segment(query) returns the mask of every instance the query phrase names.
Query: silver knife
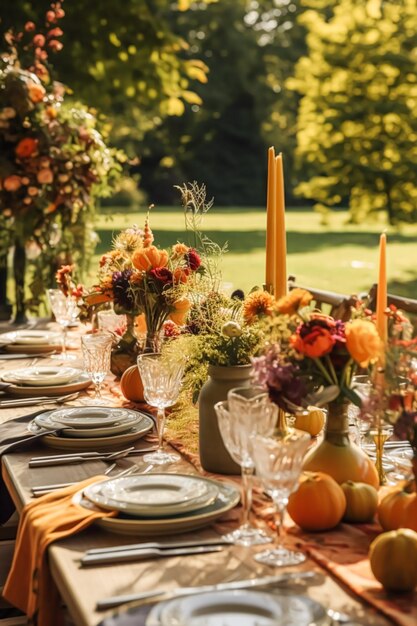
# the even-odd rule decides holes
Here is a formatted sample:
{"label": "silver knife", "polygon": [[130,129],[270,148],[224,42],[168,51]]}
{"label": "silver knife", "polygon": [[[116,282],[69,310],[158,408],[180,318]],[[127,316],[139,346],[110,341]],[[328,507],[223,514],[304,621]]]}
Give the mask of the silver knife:
{"label": "silver knife", "polygon": [[116,546],[112,548],[92,550],[87,551],[81,559],[81,564],[84,566],[134,560],[145,551],[150,550],[158,550],[165,553],[173,549],[188,549],[196,547],[222,546],[231,545],[231,542],[221,537],[216,538],[190,540],[165,543],[154,542],[150,542],[139,544]]}
{"label": "silver knife", "polygon": [[317,574],[313,571],[302,571],[300,572],[289,572],[273,576],[269,576],[222,583],[211,585],[193,587],[179,588],[168,591],[164,590],[157,590],[139,593],[127,594],[106,598],[97,602],[96,609],[100,611],[113,608],[122,604],[134,602],[136,606],[158,601],[165,601],[174,598],[187,595],[194,595],[202,593],[231,590],[240,589],[253,589],[259,587],[274,585],[285,584],[294,580],[312,578]]}
{"label": "silver knife", "polygon": [[200,546],[165,549],[154,548],[142,549],[129,552],[123,551],[119,553],[115,552],[110,555],[106,555],[106,560],[101,560],[101,556],[92,557],[88,559],[83,557],[81,560],[81,566],[91,566],[101,564],[121,563],[141,560],[145,560],[151,558],[162,558],[171,556],[192,555],[216,552],[221,552],[224,548],[221,546],[201,546]]}

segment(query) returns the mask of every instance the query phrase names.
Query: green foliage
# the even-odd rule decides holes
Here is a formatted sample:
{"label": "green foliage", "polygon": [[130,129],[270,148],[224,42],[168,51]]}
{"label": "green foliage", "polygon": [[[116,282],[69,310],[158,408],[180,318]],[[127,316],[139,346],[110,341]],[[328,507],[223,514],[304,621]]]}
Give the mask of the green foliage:
{"label": "green foliage", "polygon": [[367,215],[386,211],[390,223],[415,220],[417,216],[417,154],[416,150],[417,130],[417,113],[415,105],[417,77],[415,52],[416,46],[417,15],[415,2],[404,0],[384,2],[377,0],[362,2],[355,0],[341,0],[335,5],[333,14],[327,18],[319,11],[312,9],[304,13],[301,20],[307,29],[308,56],[301,58],[297,65],[295,78],[288,81],[288,85],[302,96],[298,113],[297,154],[309,180],[298,185],[298,193],[317,202],[317,208],[322,210],[339,205],[348,198],[352,221],[360,221]]}
{"label": "green foliage", "polygon": [[[109,1],[95,3],[93,11],[88,0],[71,0],[65,4],[66,15],[62,23],[64,52],[54,58],[55,72],[64,83],[70,85],[79,98],[115,118],[115,136],[134,153],[136,140],[141,139],[144,132],[158,126],[164,117],[182,115],[187,102],[201,102],[191,87],[196,82],[207,81],[205,64],[189,52],[187,42],[176,33],[173,25],[182,11],[187,8],[187,2],[173,3],[167,0],[126,0],[121,4]],[[49,5],[49,0],[22,2],[4,0],[2,20],[0,24],[0,35],[10,28],[22,25],[29,19],[38,24],[42,23],[44,14]]]}

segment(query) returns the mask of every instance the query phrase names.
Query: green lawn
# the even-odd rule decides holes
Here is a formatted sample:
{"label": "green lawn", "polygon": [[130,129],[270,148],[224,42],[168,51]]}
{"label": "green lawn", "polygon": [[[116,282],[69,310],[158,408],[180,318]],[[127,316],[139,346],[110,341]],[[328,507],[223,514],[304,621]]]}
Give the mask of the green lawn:
{"label": "green lawn", "polygon": [[[377,279],[379,233],[386,227],[382,224],[351,225],[347,223],[347,212],[341,211],[330,214],[329,226],[323,226],[319,215],[310,210],[287,210],[286,220],[287,234],[287,271],[296,277],[299,284],[345,293],[354,293],[367,290]],[[223,280],[247,291],[254,285],[263,285],[265,269],[265,210],[246,208],[213,208],[203,219],[203,229],[207,235],[220,244],[227,242],[229,251],[224,255],[221,263]],[[411,297],[417,297],[417,225],[406,225],[400,230],[388,229],[387,260],[390,292]],[[178,208],[158,208],[151,212],[151,223],[157,245],[162,247],[174,243],[178,240],[187,242],[184,230],[184,215]],[[145,211],[137,213],[115,209],[107,209],[107,213],[100,216],[97,225],[97,230],[101,240],[92,266],[93,272],[100,255],[110,247],[113,234],[132,224],[143,225]]]}

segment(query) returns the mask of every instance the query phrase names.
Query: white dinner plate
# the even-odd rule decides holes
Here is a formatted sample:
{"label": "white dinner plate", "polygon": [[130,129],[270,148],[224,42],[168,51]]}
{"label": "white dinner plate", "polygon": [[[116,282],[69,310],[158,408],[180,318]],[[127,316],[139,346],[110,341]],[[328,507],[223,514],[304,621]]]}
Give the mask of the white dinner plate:
{"label": "white dinner plate", "polygon": [[153,608],[146,619],[146,626],[306,626],[323,624],[327,622],[327,613],[322,605],[305,596],[293,595],[279,595],[270,593],[240,590],[214,592],[173,599]]}
{"label": "white dinner plate", "polygon": [[68,407],[56,410],[49,413],[49,418],[68,426],[81,429],[104,427],[119,423],[128,418],[134,416],[143,415],[135,411],[129,409],[110,407]]}
{"label": "white dinner plate", "polygon": [[[96,524],[106,531],[129,536],[167,536],[196,530],[207,526],[238,504],[240,497],[240,492],[233,484],[212,480],[218,489],[218,495],[212,504],[197,510],[172,517],[147,519],[120,514],[115,517],[107,517],[96,520]],[[78,492],[73,499],[74,503],[90,510],[98,511],[102,510],[89,500],[83,497],[83,492]]]}
{"label": "white dinner plate", "polygon": [[[131,410],[131,414],[125,417],[123,421],[118,422],[112,424],[99,427],[75,428],[71,426],[62,432],[62,436],[66,437],[79,438],[105,437],[128,432],[130,430],[141,421],[142,415]],[[49,430],[63,426],[69,426],[54,417],[54,413],[58,413],[58,411],[51,412],[47,412],[39,415],[34,418],[35,423],[42,428]]]}
{"label": "white dinner plate", "polygon": [[22,368],[3,373],[1,377],[3,381],[13,383],[17,385],[42,386],[50,386],[66,384],[78,378],[82,375],[84,370],[68,367],[38,366],[40,367]]}
{"label": "white dinner plate", "polygon": [[7,389],[7,393],[12,395],[21,397],[54,396],[60,396],[68,394],[88,388],[92,383],[92,382],[88,374],[82,373],[77,379],[65,384],[40,386],[18,385],[11,383]]}
{"label": "white dinner plate", "polygon": [[[51,448],[62,450],[88,450],[103,451],[117,449],[124,445],[135,441],[141,438],[152,429],[154,424],[152,419],[145,415],[141,414],[141,418],[137,424],[127,432],[109,436],[97,437],[73,438],[61,436],[54,434],[46,434],[41,439],[43,444]],[[40,434],[41,428],[32,420],[28,426],[28,430],[33,434]]]}
{"label": "white dinner plate", "polygon": [[199,509],[213,503],[218,494],[218,487],[212,482],[199,476],[164,474],[154,474],[131,476],[112,479],[92,485],[84,491],[84,495],[94,503],[104,509],[115,510],[132,515],[147,517],[167,517]]}
{"label": "white dinner plate", "polygon": [[30,346],[31,345],[37,345],[61,343],[61,335],[55,332],[39,330],[17,330],[1,334],[0,338],[2,343]]}

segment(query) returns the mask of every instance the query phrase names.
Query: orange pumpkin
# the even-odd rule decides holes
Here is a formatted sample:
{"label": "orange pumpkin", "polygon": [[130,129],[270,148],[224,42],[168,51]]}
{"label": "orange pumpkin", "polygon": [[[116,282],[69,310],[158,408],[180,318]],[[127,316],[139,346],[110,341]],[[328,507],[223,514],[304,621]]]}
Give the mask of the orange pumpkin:
{"label": "orange pumpkin", "polygon": [[120,387],[122,392],[126,399],[135,402],[144,402],[144,391],[142,382],[137,365],[133,365],[126,370],[123,374],[120,381]]}
{"label": "orange pumpkin", "polygon": [[405,507],[404,514],[404,523],[402,527],[410,529],[417,532],[417,493],[412,493],[411,497]]}
{"label": "orange pumpkin", "polygon": [[385,531],[395,530],[405,525],[405,514],[409,504],[416,498],[416,494],[409,492],[413,485],[407,484],[401,488],[395,488],[386,495],[383,498],[379,504],[377,511],[380,524]]}
{"label": "orange pumpkin", "polygon": [[319,408],[313,406],[309,406],[306,411],[301,412],[296,414],[294,424],[295,428],[308,432],[312,436],[316,436],[320,433],[324,426],[325,420],[325,415],[323,411]]}
{"label": "orange pumpkin", "polygon": [[132,261],[135,268],[142,271],[148,271],[153,268],[162,267],[166,267],[168,260],[168,254],[166,250],[160,250],[155,246],[152,245],[148,247],[140,249],[134,253]]}
{"label": "orange pumpkin", "polygon": [[344,521],[354,523],[361,523],[370,522],[373,518],[376,512],[378,504],[378,491],[372,486],[365,483],[356,483],[352,481],[347,481],[341,485],[346,498],[346,510],[343,519]]}
{"label": "orange pumpkin", "polygon": [[321,531],[333,528],[339,524],[345,512],[346,506],[346,499],[342,489],[335,480],[328,475],[320,472],[315,473],[311,472],[306,472],[301,475],[299,489],[290,495],[287,510],[292,520],[303,529],[309,531]]}

